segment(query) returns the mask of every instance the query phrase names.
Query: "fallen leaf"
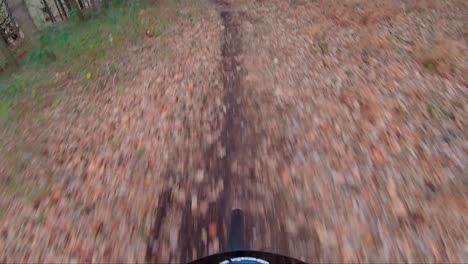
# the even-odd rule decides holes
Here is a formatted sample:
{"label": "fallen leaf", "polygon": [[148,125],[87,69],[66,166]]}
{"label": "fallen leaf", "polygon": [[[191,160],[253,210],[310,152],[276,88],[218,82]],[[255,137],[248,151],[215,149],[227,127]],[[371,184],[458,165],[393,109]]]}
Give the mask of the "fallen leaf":
{"label": "fallen leaf", "polygon": [[213,222],[209,224],[208,233],[210,239],[212,240],[216,238],[217,236],[217,227],[216,223]]}
{"label": "fallen leaf", "polygon": [[56,191],[52,194],[51,199],[53,202],[57,202],[61,199],[62,195],[62,192],[59,190]]}
{"label": "fallen leaf", "polygon": [[281,174],[283,184],[286,185],[290,185],[291,181],[291,178],[287,172],[288,171],[283,171],[282,176]]}
{"label": "fallen leaf", "polygon": [[202,202],[201,200],[198,206],[198,210],[201,215],[204,216],[206,215],[208,208],[208,204],[206,200],[203,200]]}
{"label": "fallen leaf", "polygon": [[386,161],[386,157],[385,153],[381,150],[377,148],[374,148],[373,152],[374,160],[378,162],[378,163],[382,163]]}

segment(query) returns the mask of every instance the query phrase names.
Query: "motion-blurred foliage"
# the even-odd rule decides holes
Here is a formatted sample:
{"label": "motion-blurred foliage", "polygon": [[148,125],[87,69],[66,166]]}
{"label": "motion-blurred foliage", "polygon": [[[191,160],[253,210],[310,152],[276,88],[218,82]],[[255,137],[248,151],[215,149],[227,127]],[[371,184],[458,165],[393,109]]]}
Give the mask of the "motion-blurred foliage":
{"label": "motion-blurred foliage", "polygon": [[113,46],[118,45],[130,38],[134,39],[141,33],[137,11],[145,7],[148,1],[134,1],[112,0],[109,7],[104,13],[98,15],[88,14],[89,19],[82,21],[76,19],[72,19],[66,23],[57,23],[43,30],[40,39],[41,47],[31,52],[27,59],[27,63],[44,64],[53,61],[60,63],[76,63],[77,56],[83,59],[92,59],[105,56],[107,50]]}
{"label": "motion-blurred foliage", "polygon": [[107,2],[108,6],[100,14],[86,13],[86,20],[81,21],[74,16],[66,22],[53,24],[42,31],[40,37],[40,47],[31,51],[23,62],[22,69],[14,74],[6,72],[0,75],[0,121],[8,115],[9,109],[17,100],[20,93],[29,90],[33,91],[49,82],[51,78],[49,74],[54,69],[68,70],[72,73],[77,73],[86,70],[85,68],[96,64],[100,59],[104,58],[129,41],[137,41],[139,36],[146,31],[145,26],[138,18],[138,11],[146,7],[150,1],[144,0],[127,1],[123,0],[112,0]]}

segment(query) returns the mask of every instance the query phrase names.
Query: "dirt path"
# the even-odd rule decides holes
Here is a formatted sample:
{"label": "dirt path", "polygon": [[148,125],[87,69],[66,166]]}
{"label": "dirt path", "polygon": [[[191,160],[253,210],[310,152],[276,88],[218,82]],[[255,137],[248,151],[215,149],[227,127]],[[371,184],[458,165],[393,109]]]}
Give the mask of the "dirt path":
{"label": "dirt path", "polygon": [[[378,70],[391,72],[370,81],[356,69],[368,67],[368,57],[363,61],[354,61],[354,52],[361,53],[360,46],[342,59],[340,39],[347,30],[339,27],[329,38],[329,44],[324,44],[316,23],[323,20],[316,5],[270,1],[215,1],[215,6],[222,23],[220,71],[224,98],[220,136],[214,145],[216,149],[205,152],[202,162],[205,166],[204,174],[212,183],[190,189],[192,196],[185,208],[182,220],[182,230],[178,239],[182,254],[176,252],[167,259],[183,262],[225,249],[229,210],[234,207],[242,208],[246,213],[245,243],[249,248],[280,253],[311,262],[370,261],[427,261],[462,258],[466,236],[457,238],[458,243],[442,249],[440,242],[460,232],[466,233],[465,195],[461,195],[467,187],[459,168],[467,166],[454,160],[452,168],[457,177],[440,185],[441,189],[450,189],[453,196],[445,197],[446,190],[434,196],[431,181],[420,177],[432,178],[436,172],[423,166],[413,171],[410,154],[414,145],[403,151],[398,140],[398,132],[412,126],[415,121],[403,114],[387,96],[375,91],[387,87],[392,77],[399,78],[398,82],[414,83],[414,79],[407,68],[398,76],[392,76],[392,66],[401,64],[401,59],[393,54],[365,55],[383,58],[391,65]],[[456,223],[451,230],[430,229],[433,225],[442,226],[449,218],[441,218],[434,206],[438,203],[431,199],[456,199],[450,219]],[[200,218],[195,209],[199,200],[207,200],[207,186],[218,195],[208,206],[208,213]],[[405,86],[392,90],[393,96],[399,97]],[[314,32],[319,43],[310,43],[310,32]],[[365,90],[360,85],[375,86],[375,90]],[[418,197],[420,192],[427,193],[427,198]],[[319,49],[322,55],[315,54],[311,49]],[[161,236],[156,231],[153,235],[154,240]],[[363,45],[382,45],[371,42]],[[301,11],[311,16],[301,16]]]}
{"label": "dirt path", "polygon": [[[238,178],[231,170],[231,163],[241,150],[240,146],[241,128],[242,122],[240,112],[241,107],[238,103],[241,86],[241,63],[240,59],[241,45],[240,34],[234,13],[227,11],[221,11],[220,16],[224,30],[222,34],[220,70],[223,93],[222,105],[224,114],[220,126],[219,136],[203,154],[201,161],[203,166],[196,176],[206,178],[208,183],[189,187],[188,192],[192,194],[187,200],[183,209],[181,227],[178,240],[178,251],[175,258],[170,258],[169,260],[185,262],[213,253],[225,248],[227,222],[231,206],[231,187],[241,184]],[[160,237],[161,229],[161,222],[167,221],[165,211],[175,209],[170,207],[170,194],[162,200],[161,206],[155,211],[157,216],[148,247],[147,260],[154,262],[162,261],[156,257],[160,249],[156,243]],[[215,197],[210,199],[210,189],[215,189]],[[199,212],[198,200],[205,203],[200,204],[205,212]],[[184,182],[184,186],[191,186],[191,182]]]}
{"label": "dirt path", "polygon": [[[241,79],[243,74],[242,67],[242,45],[239,21],[241,13],[223,10],[219,12],[223,30],[221,38],[219,70],[222,81],[221,86],[223,90],[222,103],[223,115],[219,130],[219,136],[203,154],[201,161],[203,169],[198,171],[197,177],[206,177],[208,183],[196,185],[187,191],[193,195],[188,198],[182,214],[182,221],[178,241],[178,251],[171,260],[185,262],[226,249],[227,238],[226,231],[228,227],[233,198],[231,194],[233,188],[244,184],[232,168],[232,164],[244,151],[242,143],[244,124],[241,111],[242,107],[241,103],[242,87]],[[162,204],[163,208],[159,207],[156,211],[157,216],[148,247],[147,260],[155,262],[162,261],[156,257],[159,251],[157,241],[160,237],[161,227],[161,222],[166,221],[164,212],[171,209],[166,206],[170,203],[171,198],[167,198]],[[213,6],[216,10],[232,8],[227,2],[219,2],[215,1]],[[191,182],[185,182],[184,186],[192,186]],[[214,188],[214,197],[208,197],[213,195]]]}
{"label": "dirt path", "polygon": [[[242,208],[246,214],[244,244],[251,249],[275,252],[311,262],[464,262],[468,259],[467,148],[466,122],[468,99],[466,83],[467,48],[463,28],[467,7],[454,0],[443,6],[434,3],[414,6],[406,1],[350,1],[338,6],[331,1],[235,0],[185,1],[177,7],[170,30],[127,51],[114,61],[117,72],[89,83],[71,82],[68,88],[70,94],[60,97],[36,119],[21,120],[21,133],[2,144],[0,165],[6,197],[0,201],[0,261],[31,262],[87,261],[94,262],[187,262],[225,249],[231,208]],[[446,34],[442,42],[437,34]]]}

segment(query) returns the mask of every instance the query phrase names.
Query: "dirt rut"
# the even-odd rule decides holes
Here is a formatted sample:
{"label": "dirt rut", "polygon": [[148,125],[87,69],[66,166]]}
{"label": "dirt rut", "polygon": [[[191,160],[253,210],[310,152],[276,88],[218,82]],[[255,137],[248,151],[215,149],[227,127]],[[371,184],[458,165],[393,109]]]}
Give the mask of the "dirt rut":
{"label": "dirt rut", "polygon": [[[202,158],[204,165],[203,175],[210,181],[210,186],[193,187],[191,192],[195,193],[185,204],[184,208],[179,208],[182,212],[180,230],[178,237],[178,254],[171,255],[170,261],[186,262],[221,251],[226,248],[227,233],[232,206],[231,199],[231,186],[242,185],[230,166],[241,151],[241,127],[243,123],[239,101],[239,95],[242,88],[241,82],[242,74],[242,63],[240,55],[242,50],[241,34],[238,21],[240,15],[229,11],[221,11],[219,14],[223,25],[221,53],[222,57],[219,67],[224,93],[223,99],[224,111],[224,119],[221,125],[221,133],[217,140],[203,152]],[[146,256],[146,260],[152,262],[161,261],[159,240],[163,221],[167,221],[167,211],[177,209],[178,205],[172,202],[174,198],[169,189],[159,197],[159,202],[155,214],[155,219],[148,244]],[[215,200],[208,203],[206,208],[201,209],[205,214],[193,209],[198,200],[204,201],[209,200],[210,192],[213,188],[217,194]],[[229,7],[227,3],[215,2],[216,6]]]}

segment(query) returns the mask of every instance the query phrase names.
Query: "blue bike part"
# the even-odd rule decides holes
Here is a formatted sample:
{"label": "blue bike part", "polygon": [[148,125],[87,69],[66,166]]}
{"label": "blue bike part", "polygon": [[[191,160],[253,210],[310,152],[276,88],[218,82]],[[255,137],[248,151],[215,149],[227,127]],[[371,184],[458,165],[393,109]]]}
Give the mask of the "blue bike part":
{"label": "blue bike part", "polygon": [[237,257],[239,258],[235,258],[228,260],[226,260],[220,263],[221,264],[266,264],[270,263],[264,260],[255,258],[247,257]]}
{"label": "blue bike part", "polygon": [[284,256],[270,253],[266,252],[254,251],[246,251],[242,250],[240,251],[234,251],[217,254],[205,257],[194,261],[189,263],[198,264],[212,263],[217,264],[217,263],[230,264],[259,264],[272,263],[297,264],[301,264],[306,263],[299,260]]}

